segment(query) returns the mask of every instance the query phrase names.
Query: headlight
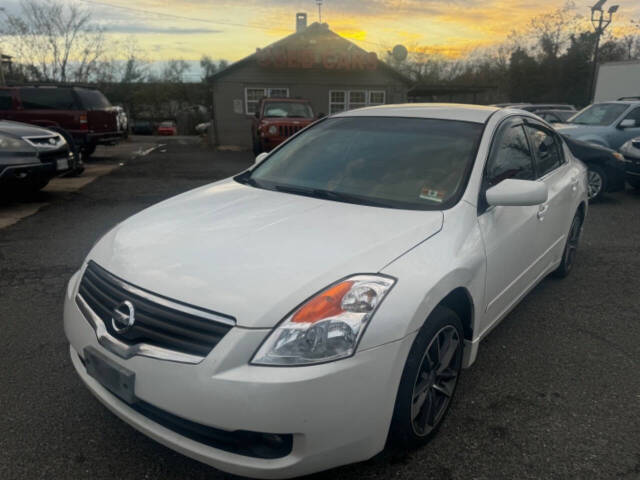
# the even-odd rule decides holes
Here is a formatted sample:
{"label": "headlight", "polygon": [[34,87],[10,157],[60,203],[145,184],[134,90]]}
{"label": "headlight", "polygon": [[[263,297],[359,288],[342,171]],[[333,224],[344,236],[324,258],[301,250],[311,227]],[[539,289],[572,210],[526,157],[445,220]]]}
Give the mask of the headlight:
{"label": "headlight", "polygon": [[22,140],[0,133],[0,150],[16,151],[20,151],[24,150],[28,148],[28,144]]}
{"label": "headlight", "polygon": [[275,126],[273,125],[268,128],[268,133],[272,135],[276,135],[278,132],[278,128]]}
{"label": "headlight", "polygon": [[396,281],[392,278],[379,275],[355,275],[332,285],[308,300],[282,321],[269,336],[254,355],[251,363],[262,365],[306,365],[331,361],[353,355],[367,325],[379,305]]}

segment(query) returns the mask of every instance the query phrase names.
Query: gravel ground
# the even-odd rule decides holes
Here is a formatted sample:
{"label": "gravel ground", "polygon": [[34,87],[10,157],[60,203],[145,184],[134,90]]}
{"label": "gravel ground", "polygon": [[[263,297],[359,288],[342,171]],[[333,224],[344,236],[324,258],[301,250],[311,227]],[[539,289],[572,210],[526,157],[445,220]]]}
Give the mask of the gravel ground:
{"label": "gravel ground", "polygon": [[[482,344],[476,365],[463,373],[455,401],[439,434],[429,445],[401,456],[379,456],[371,460],[313,476],[326,479],[377,478],[490,479],[640,478],[640,276],[640,193],[629,191],[610,195],[590,210],[575,269],[567,280],[545,279]],[[40,212],[0,231],[0,479],[219,479],[227,475],[175,453],[140,434],[108,412],[81,384],[70,363],[61,321],[65,284],[96,240],[115,224],[134,213],[169,196],[237,172],[252,162],[249,153],[213,152],[189,141],[171,142],[146,156],[119,159],[126,164],[78,191],[59,196],[45,192],[33,201],[48,203]]]}

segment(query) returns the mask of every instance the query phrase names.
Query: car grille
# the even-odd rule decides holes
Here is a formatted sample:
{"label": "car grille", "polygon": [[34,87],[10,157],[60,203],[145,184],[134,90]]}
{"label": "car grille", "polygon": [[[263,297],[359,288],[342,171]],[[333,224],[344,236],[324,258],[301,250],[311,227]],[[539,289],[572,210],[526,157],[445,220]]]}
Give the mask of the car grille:
{"label": "car grille", "polygon": [[279,135],[283,137],[288,137],[294,134],[303,128],[305,127],[300,126],[286,125],[283,125],[279,126]]}
{"label": "car grille", "polygon": [[[145,344],[191,355],[206,356],[232,327],[233,318],[217,314],[215,316],[226,319],[230,324],[215,321],[202,317],[214,313],[202,311],[202,316],[182,311],[178,308],[170,308],[163,302],[181,306],[179,302],[167,299],[168,302],[153,301],[153,297],[164,301],[164,297],[151,294],[147,297],[142,289],[128,284],[108,272],[94,262],[90,261],[81,280],[78,293],[94,313],[102,320],[109,335],[128,345]],[[115,308],[125,301],[133,303],[135,314],[135,323],[128,331],[119,332],[114,329],[112,323]],[[195,307],[186,306],[190,311],[194,311]]]}

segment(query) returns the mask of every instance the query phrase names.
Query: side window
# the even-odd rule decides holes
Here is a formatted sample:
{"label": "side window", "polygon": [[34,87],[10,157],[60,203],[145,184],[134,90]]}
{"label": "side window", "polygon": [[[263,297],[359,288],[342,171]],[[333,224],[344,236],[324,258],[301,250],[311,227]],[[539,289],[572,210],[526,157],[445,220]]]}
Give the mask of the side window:
{"label": "side window", "polygon": [[12,91],[10,90],[4,89],[0,89],[0,110],[13,110]]}
{"label": "side window", "polygon": [[502,181],[511,178],[515,179],[530,180],[534,179],[533,160],[522,124],[514,124],[514,122],[509,122],[501,127],[494,140],[485,172],[485,178],[486,186],[489,187],[496,185]]}
{"label": "side window", "polygon": [[629,113],[625,118],[626,119],[630,119],[635,120],[635,127],[640,127],[640,107],[636,108],[630,112]]}
{"label": "side window", "polygon": [[536,126],[526,125],[525,128],[529,136],[531,143],[531,147],[534,153],[537,166],[538,177],[542,177],[560,166],[565,162],[562,153],[561,144],[554,134]]}
{"label": "side window", "polygon": [[24,88],[20,90],[20,93],[23,109],[50,110],[71,110],[75,109],[75,103],[72,91],[68,88],[51,88],[44,87],[40,88]]}

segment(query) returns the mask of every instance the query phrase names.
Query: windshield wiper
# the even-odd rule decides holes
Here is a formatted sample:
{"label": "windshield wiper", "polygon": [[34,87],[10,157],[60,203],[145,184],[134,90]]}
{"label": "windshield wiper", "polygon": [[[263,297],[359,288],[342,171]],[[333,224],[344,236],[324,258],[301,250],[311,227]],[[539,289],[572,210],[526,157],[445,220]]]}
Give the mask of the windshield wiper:
{"label": "windshield wiper", "polygon": [[296,194],[323,199],[363,205],[391,208],[392,206],[384,202],[374,200],[356,195],[320,189],[314,188],[297,187],[284,185],[275,185],[274,189],[281,192]]}

